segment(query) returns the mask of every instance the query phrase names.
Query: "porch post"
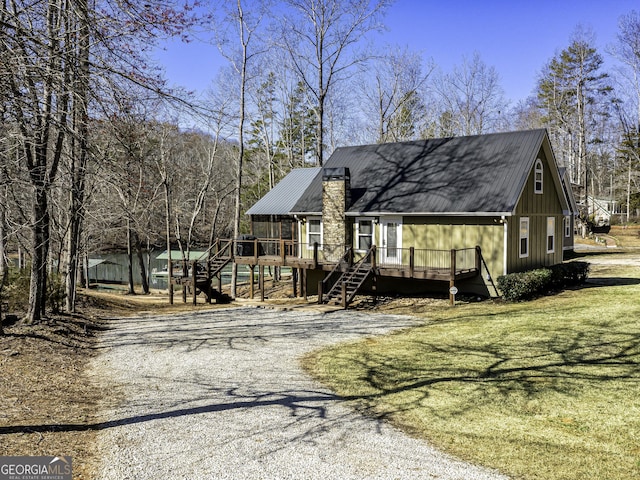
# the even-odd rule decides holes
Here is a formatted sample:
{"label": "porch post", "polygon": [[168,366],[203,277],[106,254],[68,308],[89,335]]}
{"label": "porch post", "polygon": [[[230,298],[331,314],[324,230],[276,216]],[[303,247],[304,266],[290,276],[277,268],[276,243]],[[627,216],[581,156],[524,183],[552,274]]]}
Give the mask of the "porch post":
{"label": "porch post", "polygon": [[259,254],[258,249],[258,240],[256,239],[253,240],[254,246],[254,265],[257,265],[258,263],[258,258]]}

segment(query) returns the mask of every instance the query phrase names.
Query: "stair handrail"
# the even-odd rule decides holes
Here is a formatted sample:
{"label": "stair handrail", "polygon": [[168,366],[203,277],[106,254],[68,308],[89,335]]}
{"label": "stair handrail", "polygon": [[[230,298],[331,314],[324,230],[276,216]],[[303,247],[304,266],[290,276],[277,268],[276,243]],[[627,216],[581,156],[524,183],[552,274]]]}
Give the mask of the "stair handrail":
{"label": "stair handrail", "polygon": [[330,272],[322,281],[322,291],[328,293],[332,289],[334,285],[340,277],[333,279],[336,273],[343,273],[341,269],[345,263],[349,268],[351,262],[352,254],[352,247],[350,246],[345,249],[345,252],[341,258],[337,261],[333,268]]}
{"label": "stair handrail", "polygon": [[[328,290],[324,290],[323,286],[323,292],[327,292],[327,297],[331,297],[334,293],[334,290],[342,287],[337,283],[344,283],[348,282],[356,275],[362,271],[364,265],[368,263],[370,265],[366,267],[367,273],[363,279],[359,283],[356,289],[356,293],[368,276],[374,269],[374,264],[376,247],[372,246],[358,262],[350,266],[348,270],[344,271],[340,277],[336,279]],[[352,293],[349,298],[348,302],[356,295]]]}
{"label": "stair handrail", "polygon": [[374,269],[374,261],[371,259],[375,260],[376,246],[372,245],[362,259],[357,262],[351,269],[350,274],[344,281],[347,282],[349,281],[363,270],[364,270],[363,266],[368,264],[366,275],[361,279],[353,292],[349,296],[346,300],[347,306],[355,296],[358,291],[369,275]]}
{"label": "stair handrail", "polygon": [[[219,238],[210,249],[216,245],[220,245],[224,241],[226,241],[218,250],[214,256],[210,257],[206,264],[208,264],[207,271],[207,276],[211,277],[217,275],[233,258],[233,252],[231,248],[230,248],[233,243],[231,239],[221,241]],[[224,260],[224,262],[216,267],[214,270],[211,270],[211,264],[217,260]]]}
{"label": "stair handrail", "polygon": [[[232,239],[227,239],[225,244],[221,247],[218,250],[214,256],[210,258],[210,260],[214,260],[214,259],[223,257],[225,251],[229,249],[232,244]],[[233,256],[231,250],[228,255],[229,258]],[[226,240],[218,240],[217,239],[216,244],[219,242],[221,243]]]}

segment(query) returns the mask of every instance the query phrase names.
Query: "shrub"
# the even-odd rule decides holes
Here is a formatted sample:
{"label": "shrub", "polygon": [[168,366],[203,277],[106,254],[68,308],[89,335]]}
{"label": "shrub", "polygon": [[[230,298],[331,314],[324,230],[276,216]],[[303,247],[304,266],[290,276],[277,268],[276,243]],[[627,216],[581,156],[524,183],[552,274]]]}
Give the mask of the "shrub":
{"label": "shrub", "polygon": [[590,266],[588,262],[577,261],[555,265],[550,268],[552,272],[552,282],[551,287],[557,290],[572,286],[580,285],[586,281]]}
{"label": "shrub", "polygon": [[557,291],[570,286],[578,285],[584,282],[588,276],[589,266],[588,262],[571,262],[569,263],[555,265],[549,268],[545,268],[510,274],[501,276],[497,279],[499,288],[502,292],[504,299],[508,301],[519,301],[528,300],[551,291]]}
{"label": "shrub", "polygon": [[[28,309],[30,281],[30,269],[22,269],[10,268],[7,280],[1,292],[0,300],[8,305],[8,312],[26,312]],[[61,313],[66,296],[65,289],[64,277],[58,274],[53,273],[48,276],[46,299],[47,304],[53,313]]]}
{"label": "shrub", "polygon": [[26,312],[28,305],[30,278],[30,272],[25,269],[19,270],[21,269],[10,268],[8,278],[3,290],[2,300],[7,303],[10,312]]}
{"label": "shrub", "polygon": [[64,277],[59,274],[50,274],[47,284],[47,296],[46,300],[48,305],[51,309],[52,313],[57,314],[61,312],[66,296],[65,284]]}

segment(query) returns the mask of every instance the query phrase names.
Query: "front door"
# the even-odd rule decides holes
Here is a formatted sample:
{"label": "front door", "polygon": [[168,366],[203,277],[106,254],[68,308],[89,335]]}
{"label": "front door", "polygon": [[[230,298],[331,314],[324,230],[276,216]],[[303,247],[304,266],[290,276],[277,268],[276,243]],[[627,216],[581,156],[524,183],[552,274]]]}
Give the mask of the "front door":
{"label": "front door", "polygon": [[382,243],[379,258],[380,263],[384,264],[401,265],[402,255],[401,249],[402,247],[402,225],[400,217],[388,217],[384,218],[381,218],[381,237]]}

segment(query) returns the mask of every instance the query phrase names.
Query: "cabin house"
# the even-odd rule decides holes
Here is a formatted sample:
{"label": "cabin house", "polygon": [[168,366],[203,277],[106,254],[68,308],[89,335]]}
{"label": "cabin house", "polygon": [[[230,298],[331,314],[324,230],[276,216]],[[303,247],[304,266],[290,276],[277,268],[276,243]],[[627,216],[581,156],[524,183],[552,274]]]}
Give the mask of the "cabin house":
{"label": "cabin house", "polygon": [[410,292],[445,291],[454,285],[458,291],[493,296],[498,295],[494,280],[500,275],[561,263],[564,250],[573,249],[573,219],[575,203],[559,172],[546,130],[537,130],[337,148],[323,168],[295,169],[247,212],[251,217],[257,248],[252,257],[234,258],[236,262],[257,265],[289,265],[298,269],[308,291],[335,298],[355,295],[356,290]]}

